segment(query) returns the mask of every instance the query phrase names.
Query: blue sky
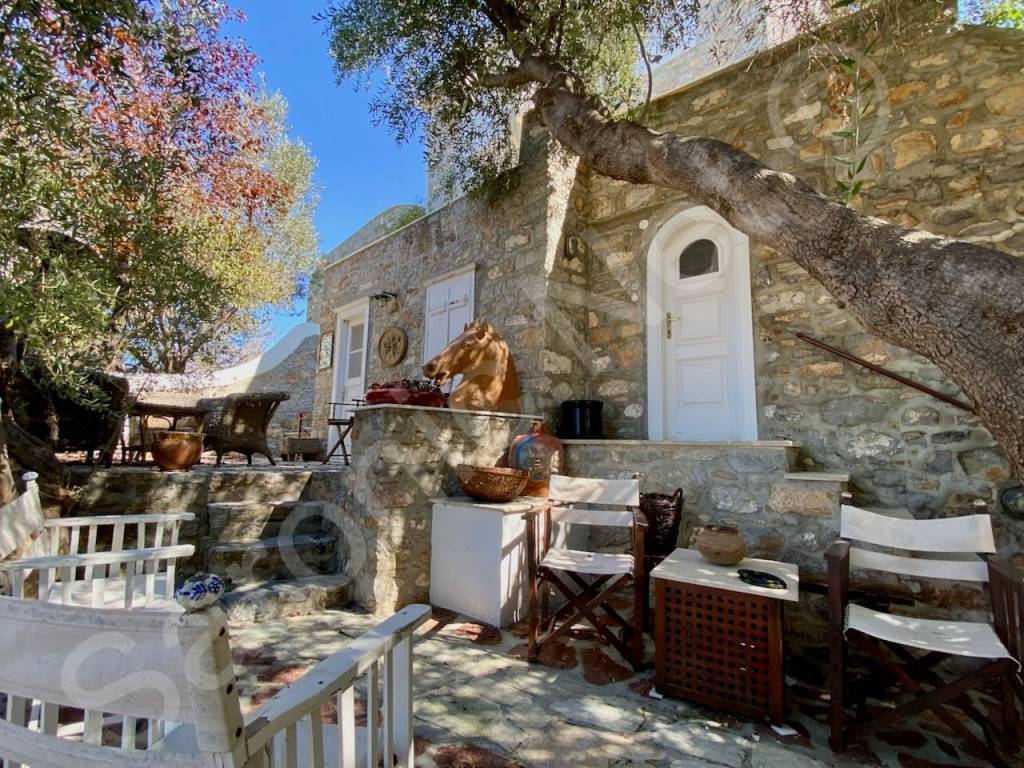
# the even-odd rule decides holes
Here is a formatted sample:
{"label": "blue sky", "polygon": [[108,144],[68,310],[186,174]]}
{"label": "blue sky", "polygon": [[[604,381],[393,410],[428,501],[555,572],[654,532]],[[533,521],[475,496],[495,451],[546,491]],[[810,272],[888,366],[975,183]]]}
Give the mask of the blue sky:
{"label": "blue sky", "polygon": [[[321,200],[316,219],[322,251],[328,251],[381,210],[398,203],[424,203],[426,180],[420,144],[397,145],[386,128],[374,126],[367,104],[369,94],[355,91],[349,84],[337,85],[328,52],[323,24],[315,22],[312,17],[326,7],[328,0],[231,0],[232,7],[242,10],[247,18],[243,25],[231,25],[225,33],[245,38],[253,51],[261,60],[260,66],[269,89],[283,94],[289,104],[290,133],[307,144],[318,163],[316,180],[321,189]],[[304,307],[298,316],[278,316],[273,324],[276,337],[304,318]]]}

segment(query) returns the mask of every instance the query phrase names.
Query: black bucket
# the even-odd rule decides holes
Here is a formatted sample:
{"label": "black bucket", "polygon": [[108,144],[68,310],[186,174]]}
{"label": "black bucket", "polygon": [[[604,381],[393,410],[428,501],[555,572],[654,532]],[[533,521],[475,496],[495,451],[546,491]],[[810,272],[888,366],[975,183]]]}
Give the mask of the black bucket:
{"label": "black bucket", "polygon": [[561,422],[559,436],[563,439],[600,439],[604,437],[603,428],[603,402],[598,400],[568,400],[561,403]]}

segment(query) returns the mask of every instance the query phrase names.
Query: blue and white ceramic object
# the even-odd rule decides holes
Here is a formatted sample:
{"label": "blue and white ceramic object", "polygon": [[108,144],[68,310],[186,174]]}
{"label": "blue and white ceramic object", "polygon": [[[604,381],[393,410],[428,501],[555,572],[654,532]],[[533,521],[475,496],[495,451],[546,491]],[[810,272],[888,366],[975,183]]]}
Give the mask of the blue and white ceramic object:
{"label": "blue and white ceramic object", "polygon": [[200,610],[217,602],[224,592],[224,584],[222,578],[214,574],[200,573],[185,581],[177,590],[175,594],[176,601],[188,612]]}

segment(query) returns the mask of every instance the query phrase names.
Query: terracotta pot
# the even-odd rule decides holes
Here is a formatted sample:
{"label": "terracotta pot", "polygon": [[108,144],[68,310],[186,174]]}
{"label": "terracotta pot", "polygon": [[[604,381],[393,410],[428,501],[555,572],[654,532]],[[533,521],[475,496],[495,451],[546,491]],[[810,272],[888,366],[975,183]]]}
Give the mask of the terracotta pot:
{"label": "terracotta pot", "polygon": [[203,450],[203,433],[167,431],[158,431],[154,433],[151,450],[155,463],[164,471],[174,471],[187,470],[198,462]]}
{"label": "terracotta pot", "polygon": [[710,525],[703,528],[697,536],[696,547],[703,557],[710,562],[719,565],[727,566],[739,563],[746,555],[746,546],[738,531],[735,527],[728,526]]}

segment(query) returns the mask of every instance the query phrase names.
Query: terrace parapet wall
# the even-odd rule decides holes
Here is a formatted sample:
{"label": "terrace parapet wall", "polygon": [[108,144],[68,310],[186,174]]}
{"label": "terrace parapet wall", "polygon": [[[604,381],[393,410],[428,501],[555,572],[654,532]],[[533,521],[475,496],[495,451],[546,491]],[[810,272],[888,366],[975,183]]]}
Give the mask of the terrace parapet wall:
{"label": "terrace parapet wall", "polygon": [[461,495],[454,468],[461,463],[494,467],[505,455],[513,437],[527,432],[536,416],[479,412],[392,405],[366,407],[357,412],[353,432],[353,462],[350,495],[346,501],[340,523],[349,551],[348,572],[353,577],[356,603],[378,614],[388,614],[408,604],[429,600],[432,498]]}
{"label": "terrace parapet wall", "polygon": [[801,446],[788,441],[694,443],[690,442],[625,440],[565,440],[566,470],[569,475],[610,479],[639,475],[641,492],[670,494],[681,487],[685,501],[678,546],[689,546],[694,528],[710,524],[736,525],[746,542],[750,556],[794,562],[809,571],[822,571],[824,551],[838,535],[839,507],[846,484],[840,476],[822,475],[814,480],[796,479],[810,476],[797,471]]}

